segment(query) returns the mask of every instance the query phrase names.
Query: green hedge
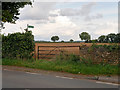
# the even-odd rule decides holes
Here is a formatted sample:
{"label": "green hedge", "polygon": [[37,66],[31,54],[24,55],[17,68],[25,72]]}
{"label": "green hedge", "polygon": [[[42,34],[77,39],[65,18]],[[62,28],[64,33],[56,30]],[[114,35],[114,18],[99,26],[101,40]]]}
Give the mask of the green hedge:
{"label": "green hedge", "polygon": [[32,52],[34,51],[34,44],[35,46],[34,41],[34,36],[33,36],[31,31],[27,31],[29,32],[22,33],[18,32],[18,33],[9,34],[6,36],[2,35],[2,58],[16,58],[25,59],[32,58],[32,54],[33,56]]}

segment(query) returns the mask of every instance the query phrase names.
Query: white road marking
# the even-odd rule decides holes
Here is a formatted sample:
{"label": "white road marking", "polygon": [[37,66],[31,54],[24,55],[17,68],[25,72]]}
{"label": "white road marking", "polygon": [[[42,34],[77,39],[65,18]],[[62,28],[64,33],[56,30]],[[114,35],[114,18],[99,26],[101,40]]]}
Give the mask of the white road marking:
{"label": "white road marking", "polygon": [[[25,73],[31,74],[38,75],[38,73],[35,73],[27,72]],[[39,75],[40,75],[40,74],[39,73]]]}
{"label": "white road marking", "polygon": [[[41,75],[41,74],[28,72],[24,72],[28,74],[40,75]],[[14,70],[2,69],[8,71],[12,71]]]}
{"label": "white road marking", "polygon": [[106,84],[113,85],[118,85],[120,84],[111,83],[98,81],[96,83]]}
{"label": "white road marking", "polygon": [[68,79],[72,79],[74,78],[65,77],[57,76],[55,77],[64,78]]}
{"label": "white road marking", "polygon": [[6,70],[8,69],[4,69],[2,70]]}
{"label": "white road marking", "polygon": [[14,70],[2,69],[8,71],[12,71]]}

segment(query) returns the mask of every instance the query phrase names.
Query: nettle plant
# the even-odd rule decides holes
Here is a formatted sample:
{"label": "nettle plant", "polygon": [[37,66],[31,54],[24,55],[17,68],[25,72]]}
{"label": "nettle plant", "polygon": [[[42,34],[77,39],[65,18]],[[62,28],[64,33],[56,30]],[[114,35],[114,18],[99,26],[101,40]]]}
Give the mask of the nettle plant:
{"label": "nettle plant", "polygon": [[22,33],[18,32],[19,33],[8,34],[7,36],[3,35],[2,36],[2,58],[11,58],[24,59],[28,59],[32,58],[33,54],[32,53],[34,50],[35,43],[34,42],[34,36],[33,36],[31,31],[27,31],[29,32]]}

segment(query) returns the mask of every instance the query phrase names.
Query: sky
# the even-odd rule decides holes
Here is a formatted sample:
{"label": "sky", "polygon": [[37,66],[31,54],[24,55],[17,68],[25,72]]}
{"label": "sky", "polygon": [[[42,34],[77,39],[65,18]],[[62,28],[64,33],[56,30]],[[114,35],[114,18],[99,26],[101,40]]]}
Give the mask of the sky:
{"label": "sky", "polygon": [[52,36],[59,36],[60,40],[58,41],[63,41],[61,40],[67,41],[71,39],[72,39],[75,41],[80,41],[79,34],[83,32],[87,32],[91,35],[91,39],[96,39],[101,35],[106,35],[110,33],[118,33],[118,3],[116,2],[37,2],[35,0],[32,6],[26,6],[20,10],[19,20],[16,21],[16,24],[5,23],[5,29],[2,30],[2,34],[3,32],[6,36],[9,33],[21,32],[25,32],[24,30],[27,26],[27,24],[34,26],[34,28],[33,29],[29,28],[33,33],[35,40],[43,41],[50,41]]}

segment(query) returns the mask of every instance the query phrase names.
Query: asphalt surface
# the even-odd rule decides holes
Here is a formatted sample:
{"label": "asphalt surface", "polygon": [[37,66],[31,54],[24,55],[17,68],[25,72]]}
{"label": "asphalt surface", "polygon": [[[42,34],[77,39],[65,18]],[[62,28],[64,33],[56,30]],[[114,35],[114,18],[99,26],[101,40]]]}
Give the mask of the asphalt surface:
{"label": "asphalt surface", "polygon": [[118,85],[116,84],[101,82],[100,82],[93,80],[91,80],[77,79],[64,77],[59,76],[45,75],[41,73],[42,74],[38,73],[33,73],[27,72],[15,71],[3,70],[2,73],[2,88],[118,88]]}

